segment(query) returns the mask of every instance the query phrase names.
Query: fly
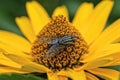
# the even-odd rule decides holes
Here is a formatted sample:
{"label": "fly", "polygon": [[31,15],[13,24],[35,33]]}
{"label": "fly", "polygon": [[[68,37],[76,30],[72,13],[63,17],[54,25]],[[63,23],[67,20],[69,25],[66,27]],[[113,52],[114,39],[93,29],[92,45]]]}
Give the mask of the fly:
{"label": "fly", "polygon": [[[42,42],[46,42],[47,43],[51,45],[51,46],[45,56],[45,57],[50,58],[52,58],[59,54],[60,52],[64,50],[65,46],[65,45],[72,44],[72,42],[78,37],[74,36],[61,36],[63,37],[55,38],[51,39],[51,40],[48,38],[42,40]],[[40,41],[41,41],[41,40],[40,39]],[[46,40],[47,41],[45,41],[45,40]]]}

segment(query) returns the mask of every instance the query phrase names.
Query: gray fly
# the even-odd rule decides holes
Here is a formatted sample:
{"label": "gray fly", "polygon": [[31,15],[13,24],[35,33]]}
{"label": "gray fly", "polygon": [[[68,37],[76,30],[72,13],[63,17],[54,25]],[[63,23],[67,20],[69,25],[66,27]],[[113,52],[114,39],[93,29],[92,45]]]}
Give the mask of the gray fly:
{"label": "gray fly", "polygon": [[77,37],[75,36],[61,36],[63,37],[55,38],[51,38],[53,39],[47,38],[43,38],[39,39],[40,41],[44,43],[45,42],[51,45],[50,49],[48,51],[45,56],[46,57],[48,58],[49,57],[53,58],[54,57],[59,54],[62,50],[64,50],[65,45],[71,44]]}

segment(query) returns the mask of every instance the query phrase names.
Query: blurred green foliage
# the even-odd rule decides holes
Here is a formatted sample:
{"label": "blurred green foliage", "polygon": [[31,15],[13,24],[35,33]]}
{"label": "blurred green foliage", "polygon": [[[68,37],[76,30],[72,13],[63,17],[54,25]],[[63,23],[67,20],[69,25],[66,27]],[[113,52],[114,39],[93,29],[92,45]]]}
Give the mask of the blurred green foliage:
{"label": "blurred green foliage", "polygon": [[[26,8],[25,7],[25,3],[31,0],[0,0],[0,29],[10,31],[23,36],[16,24],[15,21],[15,17],[23,16],[27,16]],[[41,5],[43,5],[45,9],[46,9],[50,16],[52,15],[52,13],[56,7],[62,5],[66,5],[68,9],[71,22],[77,9],[80,4],[84,2],[91,2],[95,4],[96,5],[102,0],[36,0],[39,1]],[[7,74],[2,74],[4,75],[0,75],[0,80],[44,80],[43,78],[32,76],[34,75],[28,75],[24,76],[26,75],[14,74],[9,75]],[[107,25],[111,24],[114,21],[119,18],[120,18],[120,0],[114,0],[115,2],[113,9],[108,20]],[[120,71],[120,66],[113,66],[115,67],[110,67],[108,68],[112,68],[116,70]]]}
{"label": "blurred green foliage", "polygon": [[1,74],[0,76],[0,80],[47,80],[47,79],[35,76],[31,74],[27,75],[25,75],[13,73],[14,74]]}
{"label": "blurred green foliage", "polygon": [[120,71],[120,65],[115,65],[117,66],[110,66],[106,68],[108,68],[113,69],[119,71]]}
{"label": "blurred green foliage", "polygon": [[[20,35],[22,35],[22,34],[18,28],[15,22],[15,17],[20,16],[28,15],[27,14],[25,6],[25,4],[27,1],[31,1],[29,0],[0,0],[0,29],[6,30],[16,33]],[[42,6],[46,9],[50,16],[51,16],[54,9],[58,6],[62,5],[66,5],[68,9],[70,18],[70,20],[72,20],[77,9],[80,4],[84,2],[91,2],[95,4],[95,5],[99,3],[102,0],[36,0],[39,1],[41,5],[44,5]],[[115,0],[115,4],[111,14],[110,16],[107,24],[113,23],[112,22],[120,17],[120,10],[119,10],[120,8],[119,3],[120,5],[120,0]]]}

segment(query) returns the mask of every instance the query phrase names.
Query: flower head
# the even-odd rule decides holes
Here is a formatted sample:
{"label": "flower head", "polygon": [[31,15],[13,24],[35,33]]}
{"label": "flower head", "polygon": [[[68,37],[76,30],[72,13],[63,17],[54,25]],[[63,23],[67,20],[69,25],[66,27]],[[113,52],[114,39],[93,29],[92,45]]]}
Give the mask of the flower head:
{"label": "flower head", "polygon": [[75,27],[71,25],[67,20],[66,22],[65,16],[64,18],[61,14],[53,19],[42,29],[37,37],[39,38],[33,43],[32,50],[31,54],[33,55],[36,62],[40,64],[44,65],[49,68],[56,71],[68,68],[73,68],[73,67],[82,65],[82,63],[80,61],[82,55],[88,53],[88,48],[87,44],[84,40],[80,34],[75,28]]}
{"label": "flower head", "polygon": [[119,36],[120,30],[120,21],[119,19],[113,23],[108,27],[105,30],[104,27],[105,25],[113,5],[113,1],[107,0],[103,0],[105,1],[102,1],[94,8],[92,3],[83,3],[78,9],[74,18],[72,22],[69,21],[68,12],[67,13],[67,8],[64,6],[57,7],[53,13],[52,17],[51,19],[45,10],[40,4],[35,1],[29,2],[27,2],[26,6],[29,17],[30,18],[23,16],[19,18],[16,18],[16,22],[18,25],[20,29],[26,38],[23,38],[13,33],[1,30],[0,33],[0,59],[0,69],[1,73],[8,72],[27,73],[36,72],[43,73],[47,73],[48,79],[51,80],[66,80],[69,78],[68,77],[74,80],[96,80],[100,79],[97,76],[107,80],[118,80],[119,78],[119,72],[115,70],[106,68],[108,66],[120,65],[120,58],[119,60],[120,53],[120,49],[119,51],[120,46],[119,42],[120,34]]}

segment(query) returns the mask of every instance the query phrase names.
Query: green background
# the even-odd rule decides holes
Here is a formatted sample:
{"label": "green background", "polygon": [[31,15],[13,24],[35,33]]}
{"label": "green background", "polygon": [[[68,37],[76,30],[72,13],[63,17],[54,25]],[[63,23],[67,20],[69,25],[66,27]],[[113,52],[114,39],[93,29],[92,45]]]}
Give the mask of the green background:
{"label": "green background", "polygon": [[[25,7],[25,3],[31,0],[0,0],[0,28],[1,30],[5,30],[13,32],[19,35],[23,36],[19,29],[18,28],[15,22],[15,17],[26,15],[27,16],[26,10]],[[91,2],[95,4],[93,5],[97,5],[101,0],[36,0],[39,1],[42,6],[46,9],[50,16],[51,16],[52,13],[54,9],[58,6],[62,5],[66,5],[68,9],[70,18],[70,20],[72,20],[77,9],[80,4],[84,2]],[[0,76],[0,80],[46,80],[42,78],[41,78],[37,76],[33,76],[32,74],[27,75],[15,74],[3,74],[1,75]],[[115,2],[114,6],[107,23],[106,25],[109,25],[110,24],[117,19],[120,18],[120,0],[114,0]],[[112,68],[120,71],[120,66],[116,66],[112,67],[110,67],[108,68]]]}

